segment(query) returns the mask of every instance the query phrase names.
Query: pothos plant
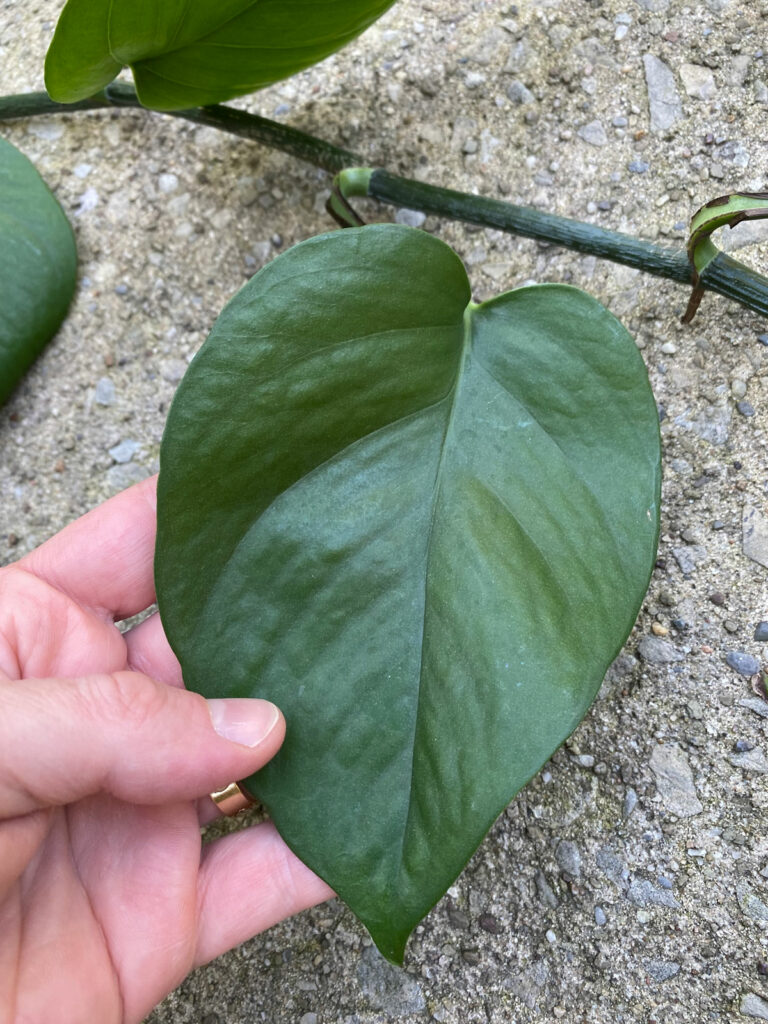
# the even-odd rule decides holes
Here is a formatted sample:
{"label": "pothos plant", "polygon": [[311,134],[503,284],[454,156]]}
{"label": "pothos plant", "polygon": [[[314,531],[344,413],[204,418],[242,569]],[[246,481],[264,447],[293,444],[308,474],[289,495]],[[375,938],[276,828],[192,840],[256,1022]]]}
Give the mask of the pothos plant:
{"label": "pothos plant", "polygon": [[[766,195],[724,197],[700,211],[693,225],[689,257],[561,218],[399,179],[383,170],[353,169],[354,154],[240,111],[207,106],[260,88],[323,58],[356,35],[389,6],[389,0],[68,0],[45,62],[48,96],[0,99],[0,117],[138,102],[269,142],[338,172],[330,210],[348,229],[311,238],[278,257],[247,283],[224,309],[177,390],[161,447],[155,575],[160,614],[188,686],[208,696],[263,696],[284,709],[289,733],[278,757],[244,784],[268,809],[285,840],[351,906],[387,958],[401,963],[408,934],[456,878],[499,812],[577,726],[634,623],[653,569],[659,528],[660,452],[658,417],[645,368],[631,335],[594,299],[571,286],[521,287],[476,305],[461,261],[449,247],[425,232],[390,224],[362,226],[349,201],[360,194],[549,239],[695,284],[690,316],[706,285],[766,312],[766,281],[718,254],[708,236],[716,226],[765,213]],[[62,211],[27,160],[0,140],[0,401],[4,399],[62,320],[75,286],[75,242]],[[132,68],[137,92],[111,82],[125,64]]]}

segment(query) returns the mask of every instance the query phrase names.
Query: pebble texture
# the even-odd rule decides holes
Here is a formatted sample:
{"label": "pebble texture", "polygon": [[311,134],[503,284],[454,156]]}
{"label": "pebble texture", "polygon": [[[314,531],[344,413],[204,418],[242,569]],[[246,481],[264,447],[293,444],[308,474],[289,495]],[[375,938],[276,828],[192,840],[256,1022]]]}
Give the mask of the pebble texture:
{"label": "pebble texture", "polygon": [[[525,1024],[565,1019],[580,1024],[693,1024],[768,1019],[765,926],[759,907],[768,907],[768,741],[762,700],[749,678],[725,664],[729,651],[762,660],[766,645],[753,637],[757,623],[768,619],[766,468],[768,322],[708,293],[692,325],[680,324],[688,289],[586,256],[409,211],[399,217],[452,243],[465,261],[478,302],[522,283],[557,281],[588,289],[618,315],[637,339],[659,404],[665,475],[658,563],[636,626],[588,718],[498,820],[470,864],[410,941],[404,973],[383,963],[352,916],[336,900],[284,922],[195,973],[149,1017],[151,1024],[429,1024]],[[413,178],[537,207],[673,246],[683,246],[687,221],[701,203],[731,190],[763,190],[768,179],[766,156],[768,4],[763,0],[607,0],[603,3],[402,0],[343,53],[238,105],[330,139]],[[158,445],[174,390],[221,308],[246,279],[288,245],[334,226],[324,213],[329,177],[305,164],[210,130],[136,110],[0,124],[0,132],[33,159],[73,220],[81,262],[79,289],[66,325],[0,414],[0,560],[10,561],[110,494],[157,468]],[[61,6],[59,0],[0,2],[0,78],[4,93],[41,89],[43,55]],[[744,234],[736,256],[755,266],[768,266],[765,235]],[[367,220],[395,219],[391,208],[359,203]]]}
{"label": "pebble texture", "polygon": [[654,774],[659,795],[665,807],[672,813],[682,817],[687,817],[698,814],[702,811],[703,807],[697,796],[688,759],[677,745],[657,745],[653,751],[649,763]]}

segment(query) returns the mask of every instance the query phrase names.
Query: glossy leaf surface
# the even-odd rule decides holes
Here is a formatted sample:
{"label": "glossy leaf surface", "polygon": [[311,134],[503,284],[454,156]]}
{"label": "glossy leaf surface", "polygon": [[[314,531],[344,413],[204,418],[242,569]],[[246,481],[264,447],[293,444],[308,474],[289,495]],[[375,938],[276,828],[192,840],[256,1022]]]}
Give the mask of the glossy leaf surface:
{"label": "glossy leaf surface", "polygon": [[64,212],[30,161],[7,141],[0,139],[0,405],[6,400],[20,379],[58,329],[70,303],[76,283],[77,257],[73,234]]}
{"label": "glossy leaf surface", "polygon": [[125,64],[132,68],[139,100],[147,107],[169,110],[210,104],[246,94],[289,76],[327,57],[357,36],[389,7],[394,0],[196,0],[191,4],[186,0],[68,0],[59,20],[46,60],[46,88],[53,99],[69,103],[92,95],[111,82]]}
{"label": "glossy leaf surface", "polygon": [[475,307],[464,268],[452,250],[424,232],[378,224],[314,238],[285,253],[255,276],[226,307],[179,388],[162,443],[156,581],[165,629],[191,687],[209,695],[261,695],[276,701],[288,718],[287,740],[277,759],[246,784],[266,803],[285,840],[356,911],[387,958],[400,961],[408,934],[457,876],[500,811],[578,724],[633,624],[653,567],[658,530],[659,458],[658,418],[642,359],[626,330],[591,297],[562,285],[522,288]]}

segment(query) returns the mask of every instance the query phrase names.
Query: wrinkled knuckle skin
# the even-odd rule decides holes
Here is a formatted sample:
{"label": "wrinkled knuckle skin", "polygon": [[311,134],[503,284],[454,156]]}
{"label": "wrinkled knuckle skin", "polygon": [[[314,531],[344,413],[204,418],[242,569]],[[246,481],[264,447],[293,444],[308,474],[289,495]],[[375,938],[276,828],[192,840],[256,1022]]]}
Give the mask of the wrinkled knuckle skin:
{"label": "wrinkled knuckle skin", "polygon": [[83,695],[92,716],[105,724],[128,725],[140,731],[164,709],[166,702],[162,687],[141,673],[118,672],[110,674],[89,677],[85,683]]}

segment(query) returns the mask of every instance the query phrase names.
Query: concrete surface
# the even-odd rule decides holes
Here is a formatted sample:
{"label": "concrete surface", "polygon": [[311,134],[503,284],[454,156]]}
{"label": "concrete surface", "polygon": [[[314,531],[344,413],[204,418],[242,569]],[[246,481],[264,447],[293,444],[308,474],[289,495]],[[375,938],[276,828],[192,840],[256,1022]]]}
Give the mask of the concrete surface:
{"label": "concrete surface", "polygon": [[[412,938],[404,973],[385,966],[352,916],[336,901],[287,922],[197,972],[152,1015],[151,1024],[370,1024],[427,1022],[688,1022],[768,1019],[768,818],[766,708],[747,678],[765,651],[754,630],[768,615],[768,469],[765,450],[768,388],[768,322],[709,295],[692,326],[680,325],[686,290],[629,270],[490,231],[470,229],[429,219],[422,225],[454,245],[467,263],[477,299],[526,281],[566,281],[589,289],[622,318],[642,349],[664,417],[665,493],[659,564],[637,625],[586,721],[498,821],[465,872]],[[766,188],[768,93],[765,58],[768,5],[761,1],[549,0],[541,4],[402,0],[362,39],[321,66],[241,103],[358,150],[376,163],[438,183],[519,201],[673,244],[682,244],[686,221],[701,203],[728,190]],[[79,292],[66,325],[0,415],[0,559],[10,561],[104,498],[155,469],[165,415],[179,378],[225,301],[278,249],[331,226],[321,209],[329,180],[318,170],[219,134],[141,112],[118,111],[1,125],[0,132],[34,160],[73,220],[82,263]],[[3,93],[41,88],[43,56],[60,6],[52,0],[0,0],[0,79]],[[765,265],[761,226],[740,238],[745,259]],[[366,204],[368,218],[390,219],[394,211]]]}

